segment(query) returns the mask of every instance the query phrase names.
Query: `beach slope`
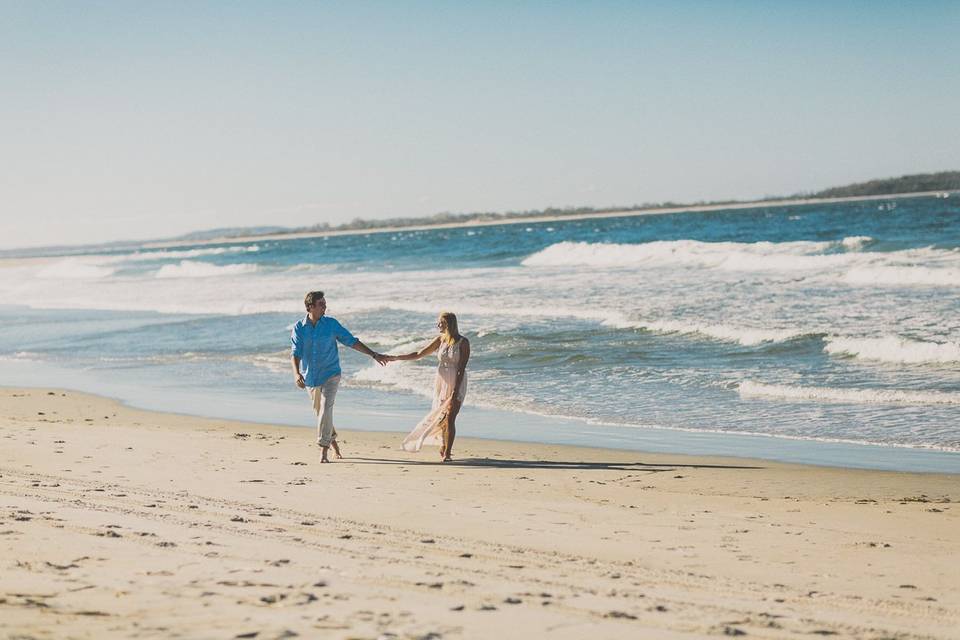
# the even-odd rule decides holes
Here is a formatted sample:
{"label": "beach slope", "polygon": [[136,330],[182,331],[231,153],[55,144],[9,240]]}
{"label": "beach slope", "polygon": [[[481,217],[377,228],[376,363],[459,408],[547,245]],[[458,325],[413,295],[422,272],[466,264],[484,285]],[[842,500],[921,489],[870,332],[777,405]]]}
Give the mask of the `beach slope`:
{"label": "beach slope", "polygon": [[41,638],[182,637],[197,638],[479,638],[500,637],[689,638],[744,634],[759,638],[796,638],[798,634],[852,638],[955,638],[960,624],[960,505],[960,477],[809,467],[740,459],[720,459],[459,439],[454,465],[437,465],[433,449],[414,456],[398,451],[399,434],[355,432],[339,424],[345,460],[321,466],[311,430],[137,411],[110,400],[63,390],[0,389],[0,637]]}

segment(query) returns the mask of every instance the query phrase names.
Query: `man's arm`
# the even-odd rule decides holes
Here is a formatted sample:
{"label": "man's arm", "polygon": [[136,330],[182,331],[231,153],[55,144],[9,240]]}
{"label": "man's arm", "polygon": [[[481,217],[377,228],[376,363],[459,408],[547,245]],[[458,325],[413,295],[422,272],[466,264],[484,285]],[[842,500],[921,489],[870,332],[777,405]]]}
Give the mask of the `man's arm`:
{"label": "man's arm", "polygon": [[350,347],[357,351],[369,356],[378,362],[379,364],[384,365],[389,361],[387,357],[370,349],[364,344],[359,339]]}
{"label": "man's arm", "polygon": [[295,376],[295,383],[300,388],[305,388],[305,382],[300,371],[300,355],[302,355],[302,343],[297,330],[299,323],[291,330],[291,360],[293,369]]}
{"label": "man's arm", "polygon": [[302,389],[305,388],[305,382],[301,372],[300,371],[300,358],[296,356],[292,356],[291,360],[293,369],[295,376],[295,382],[298,387]]}

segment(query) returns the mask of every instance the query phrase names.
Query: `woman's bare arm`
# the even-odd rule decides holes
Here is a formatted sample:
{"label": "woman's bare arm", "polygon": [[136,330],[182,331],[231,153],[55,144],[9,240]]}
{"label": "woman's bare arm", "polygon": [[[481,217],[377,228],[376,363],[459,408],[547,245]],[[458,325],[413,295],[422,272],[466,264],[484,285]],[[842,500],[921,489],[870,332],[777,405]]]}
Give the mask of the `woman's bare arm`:
{"label": "woman's bare arm", "polygon": [[432,342],[422,349],[416,352],[400,355],[389,355],[385,356],[391,361],[402,360],[416,360],[436,352],[440,344],[440,337],[436,337]]}

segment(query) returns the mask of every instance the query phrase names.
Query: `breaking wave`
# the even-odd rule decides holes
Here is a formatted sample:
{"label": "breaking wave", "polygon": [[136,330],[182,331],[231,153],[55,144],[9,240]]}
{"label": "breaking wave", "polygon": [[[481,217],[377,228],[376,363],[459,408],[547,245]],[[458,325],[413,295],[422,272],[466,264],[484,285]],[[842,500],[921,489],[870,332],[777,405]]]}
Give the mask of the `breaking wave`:
{"label": "breaking wave", "polygon": [[257,271],[257,264],[245,264],[215,265],[210,263],[186,260],[182,260],[177,264],[164,265],[155,273],[155,278],[201,278],[247,274]]}
{"label": "breaking wave", "polygon": [[635,323],[635,327],[662,333],[697,334],[721,340],[734,342],[747,346],[753,346],[770,342],[781,342],[817,333],[813,331],[801,331],[790,329],[766,329],[732,326],[716,324],[701,324],[678,321],[667,320]]}
{"label": "breaking wave", "polygon": [[40,269],[36,274],[37,278],[48,279],[93,280],[110,277],[115,272],[114,268],[93,264],[81,258],[68,258],[53,263]]}
{"label": "breaking wave", "polygon": [[960,393],[952,392],[888,390],[884,389],[862,389],[819,387],[810,387],[768,384],[750,381],[740,382],[738,390],[742,397],[767,397],[794,400],[847,403],[872,404],[921,404],[960,405]]}
{"label": "breaking wave", "polygon": [[526,267],[558,267],[581,266],[605,268],[689,266],[731,271],[834,271],[839,278],[853,284],[932,285],[960,286],[960,253],[931,247],[889,252],[870,252],[861,250],[875,241],[870,236],[850,236],[838,241],[815,242],[811,241],[738,243],[734,242],[703,242],[692,240],[658,241],[639,244],[591,243],[567,241],[553,244],[523,260],[521,264]]}
{"label": "breaking wave", "polygon": [[882,286],[929,286],[960,287],[960,268],[916,266],[871,266],[853,268],[844,275],[844,280],[851,284]]}
{"label": "breaking wave", "polygon": [[887,336],[879,338],[825,337],[824,352],[834,355],[846,355],[861,359],[898,363],[947,363],[960,362],[960,342],[947,342],[943,343],[913,340],[894,336]]}

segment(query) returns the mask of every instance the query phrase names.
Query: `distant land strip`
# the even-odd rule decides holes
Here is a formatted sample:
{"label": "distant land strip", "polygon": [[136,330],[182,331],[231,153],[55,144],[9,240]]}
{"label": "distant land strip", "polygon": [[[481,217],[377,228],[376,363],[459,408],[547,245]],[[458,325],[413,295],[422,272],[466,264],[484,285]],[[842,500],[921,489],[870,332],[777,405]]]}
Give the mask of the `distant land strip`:
{"label": "distant land strip", "polygon": [[256,227],[250,228],[218,229],[193,233],[167,240],[144,243],[148,247],[164,247],[191,244],[221,244],[265,240],[277,240],[341,235],[511,224],[678,213],[761,208],[907,198],[947,196],[960,190],[960,170],[875,180],[827,189],[820,192],[783,197],[773,197],[750,201],[731,200],[684,204],[669,202],[606,208],[574,207],[515,212],[442,213],[426,217],[368,220],[358,219],[335,227],[325,223],[299,228]]}

